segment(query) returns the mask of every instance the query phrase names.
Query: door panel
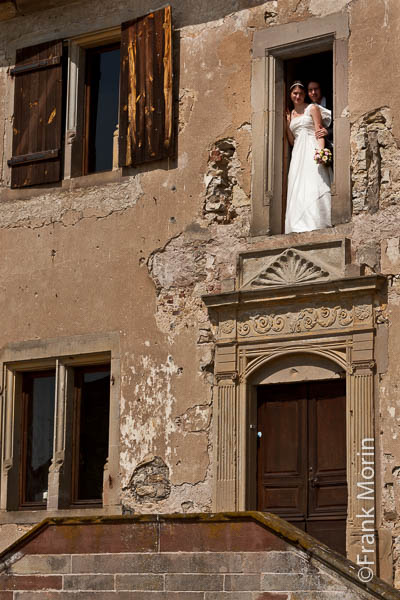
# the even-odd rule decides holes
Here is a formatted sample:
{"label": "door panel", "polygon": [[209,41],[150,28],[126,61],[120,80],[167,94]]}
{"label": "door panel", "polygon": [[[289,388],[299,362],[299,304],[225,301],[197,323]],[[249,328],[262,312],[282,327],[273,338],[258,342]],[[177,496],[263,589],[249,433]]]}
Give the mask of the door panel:
{"label": "door panel", "polygon": [[317,521],[307,520],[306,526],[306,530],[309,534],[343,555],[346,555],[346,519],[328,520],[319,520]]}
{"label": "door panel", "polygon": [[339,380],[316,383],[258,386],[258,429],[262,436],[258,438],[257,461],[258,497],[258,510],[272,512],[288,520],[338,551],[345,553],[345,541],[347,502],[346,457],[346,414],[345,381]]}
{"label": "door panel", "polygon": [[347,507],[346,452],[346,413],[345,398],[342,381],[310,384],[308,392],[309,448],[309,496],[308,513],[310,517],[320,514],[337,514],[346,515]]}
{"label": "door panel", "polygon": [[292,516],[304,517],[307,509],[307,476],[306,467],[307,455],[306,390],[305,386],[297,386],[295,391],[292,386],[280,386],[272,390],[265,386],[263,400],[259,403],[258,418],[258,428],[262,433],[258,446],[258,491],[259,505],[263,511],[272,511],[283,517]]}

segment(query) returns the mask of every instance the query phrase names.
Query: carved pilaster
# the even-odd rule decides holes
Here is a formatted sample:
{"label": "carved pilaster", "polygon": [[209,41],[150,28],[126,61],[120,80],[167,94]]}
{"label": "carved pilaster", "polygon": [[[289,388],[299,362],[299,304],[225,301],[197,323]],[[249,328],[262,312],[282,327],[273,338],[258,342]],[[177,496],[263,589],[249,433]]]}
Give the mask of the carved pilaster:
{"label": "carved pilaster", "polygon": [[62,482],[65,454],[65,431],[66,409],[66,380],[67,374],[65,366],[57,360],[56,367],[56,399],[54,427],[53,459],[49,470],[48,483],[48,492],[47,509],[58,509],[62,507],[61,491],[63,487]]}
{"label": "carved pilaster", "polygon": [[236,383],[237,379],[237,373],[225,373],[227,374],[217,376],[217,382],[216,389],[217,393],[215,439],[216,457],[215,498],[215,503],[216,511],[232,511],[237,510],[237,463],[236,456],[237,452],[238,430],[238,414]]}
{"label": "carved pilaster", "polygon": [[5,369],[4,378],[3,403],[3,441],[2,445],[3,451],[2,461],[1,502],[1,509],[5,510],[8,506],[8,496],[10,488],[9,481],[12,476],[12,471],[14,459],[14,454],[13,449],[14,445],[13,440],[14,404],[14,373],[9,369]]}
{"label": "carved pilaster", "polygon": [[[349,505],[348,524],[348,556],[357,563],[357,556],[363,556],[363,548],[368,547],[371,558],[376,557],[376,520],[375,497],[375,450],[373,384],[375,364],[373,360],[362,360],[352,362],[348,379],[348,399],[349,403],[348,424],[348,443],[349,447],[348,460]],[[375,536],[375,543],[365,543],[365,535]],[[370,564],[371,569],[375,572],[375,564]]]}

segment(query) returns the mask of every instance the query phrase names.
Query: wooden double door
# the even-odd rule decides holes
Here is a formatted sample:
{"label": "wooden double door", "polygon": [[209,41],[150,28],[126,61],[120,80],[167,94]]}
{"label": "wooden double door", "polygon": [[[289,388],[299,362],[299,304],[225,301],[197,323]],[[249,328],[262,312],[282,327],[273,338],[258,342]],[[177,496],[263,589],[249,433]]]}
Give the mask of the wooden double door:
{"label": "wooden double door", "polygon": [[345,542],[347,506],[346,451],[346,411],[345,382],[340,380],[295,384],[285,384],[258,386],[257,502],[259,510],[275,513],[341,553],[345,555]]}

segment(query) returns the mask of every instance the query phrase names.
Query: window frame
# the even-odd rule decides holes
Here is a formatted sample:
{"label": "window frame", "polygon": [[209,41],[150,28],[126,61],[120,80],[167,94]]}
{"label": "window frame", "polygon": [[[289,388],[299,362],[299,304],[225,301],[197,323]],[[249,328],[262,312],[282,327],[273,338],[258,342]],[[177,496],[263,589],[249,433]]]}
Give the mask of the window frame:
{"label": "window frame", "polygon": [[[34,509],[38,510],[46,508],[46,502],[44,499],[40,502],[30,501],[26,500],[27,459],[28,431],[28,421],[29,403],[32,399],[33,385],[32,387],[33,378],[33,374],[38,377],[45,377],[51,375],[55,375],[55,369],[36,369],[31,371],[25,371],[18,374],[21,376],[21,393],[17,395],[21,403],[20,443],[19,474],[19,510],[25,510]],[[29,392],[27,391],[23,380],[28,376],[30,380]]]}
{"label": "window frame", "polygon": [[[72,422],[71,465],[71,490],[70,507],[83,506],[102,506],[102,499],[83,499],[78,497],[79,483],[79,456],[81,447],[80,442],[81,417],[82,395],[82,379],[81,374],[84,372],[88,373],[98,371],[109,372],[111,377],[111,372],[109,363],[94,365],[82,365],[74,367],[73,379],[74,385],[73,393]],[[108,416],[108,426],[109,424],[109,414]],[[78,385],[78,378],[80,380]]]}
{"label": "window frame", "polygon": [[[121,43],[121,25],[110,29],[98,31],[90,34],[70,38],[66,41],[68,60],[66,112],[63,180],[84,176],[95,176],[99,173],[88,173],[85,167],[87,160],[85,146],[85,137],[87,121],[86,98],[86,52],[94,49]],[[118,161],[118,140],[114,145],[112,171],[119,170]]]}
{"label": "window frame", "polygon": [[335,145],[334,150],[334,179],[332,187],[332,225],[349,221],[351,217],[350,152],[350,125],[347,107],[348,103],[347,75],[349,26],[347,12],[331,14],[326,17],[309,19],[304,21],[275,26],[255,32],[253,44],[252,79],[251,99],[252,107],[252,209],[251,232],[253,236],[282,234],[281,219],[282,209],[283,160],[284,112],[285,107],[284,88],[284,60],[309,55],[333,49],[333,121]]}
{"label": "window frame", "polygon": [[[82,175],[89,175],[101,172],[108,172],[118,167],[118,144],[115,143],[115,137],[118,136],[119,124],[119,108],[120,102],[119,95],[121,75],[121,69],[119,69],[118,84],[118,99],[117,103],[118,121],[116,128],[113,133],[113,139],[111,143],[112,165],[110,169],[97,170],[93,168],[93,161],[95,154],[94,141],[95,137],[93,117],[93,100],[96,94],[93,94],[95,77],[93,75],[93,57],[112,50],[120,50],[120,43],[113,43],[86,49],[85,54],[85,68],[84,115],[83,148],[82,152],[83,156]],[[96,97],[98,97],[98,89]]]}
{"label": "window frame", "polygon": [[[56,375],[55,408],[53,445],[53,457],[49,472],[48,498],[45,508],[47,515],[64,514],[64,510],[83,510],[83,514],[90,514],[90,509],[100,514],[112,511],[115,515],[121,512],[120,498],[119,465],[120,370],[119,337],[117,333],[111,333],[76,337],[57,340],[43,340],[43,346],[30,342],[22,342],[5,348],[2,353],[3,395],[0,418],[2,426],[1,456],[0,503],[0,522],[8,522],[10,512],[15,522],[34,522],[43,517],[43,510],[39,511],[42,516],[35,516],[34,506],[20,505],[20,483],[21,471],[20,462],[22,405],[20,400],[22,391],[22,373],[55,369]],[[74,385],[74,372],[76,367],[94,367],[106,364],[110,366],[110,382],[108,452],[108,457],[104,470],[102,503],[91,504],[78,506],[72,502],[72,448],[71,444]]]}
{"label": "window frame", "polygon": [[[113,27],[71,37],[63,37],[16,50],[16,66],[10,69],[10,77],[21,74],[21,70],[35,72],[56,65],[67,63],[66,73],[56,74],[55,81],[64,92],[56,96],[63,99],[62,106],[57,106],[47,113],[47,94],[37,95],[36,78],[27,81],[32,90],[32,106],[38,106],[41,111],[46,108],[45,116],[40,118],[40,144],[25,144],[26,148],[19,145],[19,138],[28,139],[25,132],[31,121],[17,129],[13,127],[13,114],[20,114],[19,106],[25,106],[29,99],[23,92],[23,87],[13,84],[13,107],[10,106],[10,157],[7,161],[7,180],[12,190],[18,189],[22,197],[38,194],[31,190],[40,185],[70,189],[74,187],[115,182],[144,164],[176,159],[173,89],[172,16],[171,4],[122,22]],[[111,170],[85,174],[83,159],[84,130],[85,54],[88,49],[107,45],[119,42],[121,48],[120,73],[119,123],[114,133],[112,153],[113,161]],[[57,142],[57,148],[47,147],[46,132],[48,127],[56,128],[57,135],[64,136],[64,142]],[[26,56],[48,51],[45,59],[25,64]],[[57,175],[53,175],[45,164],[52,166],[56,163],[58,167]],[[42,175],[40,168],[33,168],[32,164],[46,167]],[[30,106],[22,114],[31,115]],[[58,43],[60,48],[47,47]],[[67,60],[60,60],[59,54]],[[14,192],[8,196],[15,198]],[[33,181],[31,170],[35,176]]]}

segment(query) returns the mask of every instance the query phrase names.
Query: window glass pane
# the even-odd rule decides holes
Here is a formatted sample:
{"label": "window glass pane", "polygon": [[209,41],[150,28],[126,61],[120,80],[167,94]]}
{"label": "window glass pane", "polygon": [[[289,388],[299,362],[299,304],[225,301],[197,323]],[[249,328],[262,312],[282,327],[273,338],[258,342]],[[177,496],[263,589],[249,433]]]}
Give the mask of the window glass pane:
{"label": "window glass pane", "polygon": [[78,495],[77,500],[102,500],[104,466],[108,456],[109,420],[110,374],[109,369],[96,369],[81,370],[80,418],[79,427],[79,447],[78,482]]}
{"label": "window glass pane", "polygon": [[88,66],[92,71],[90,75],[91,85],[90,119],[90,132],[91,140],[89,146],[89,171],[95,172],[111,170],[113,165],[113,136],[118,123],[119,93],[120,48],[98,51],[93,54]]}
{"label": "window glass pane", "polygon": [[43,495],[47,490],[48,486],[48,472],[53,453],[54,415],[55,389],[55,374],[29,374],[28,391],[26,398],[26,442],[25,471],[25,502],[45,502]]}

